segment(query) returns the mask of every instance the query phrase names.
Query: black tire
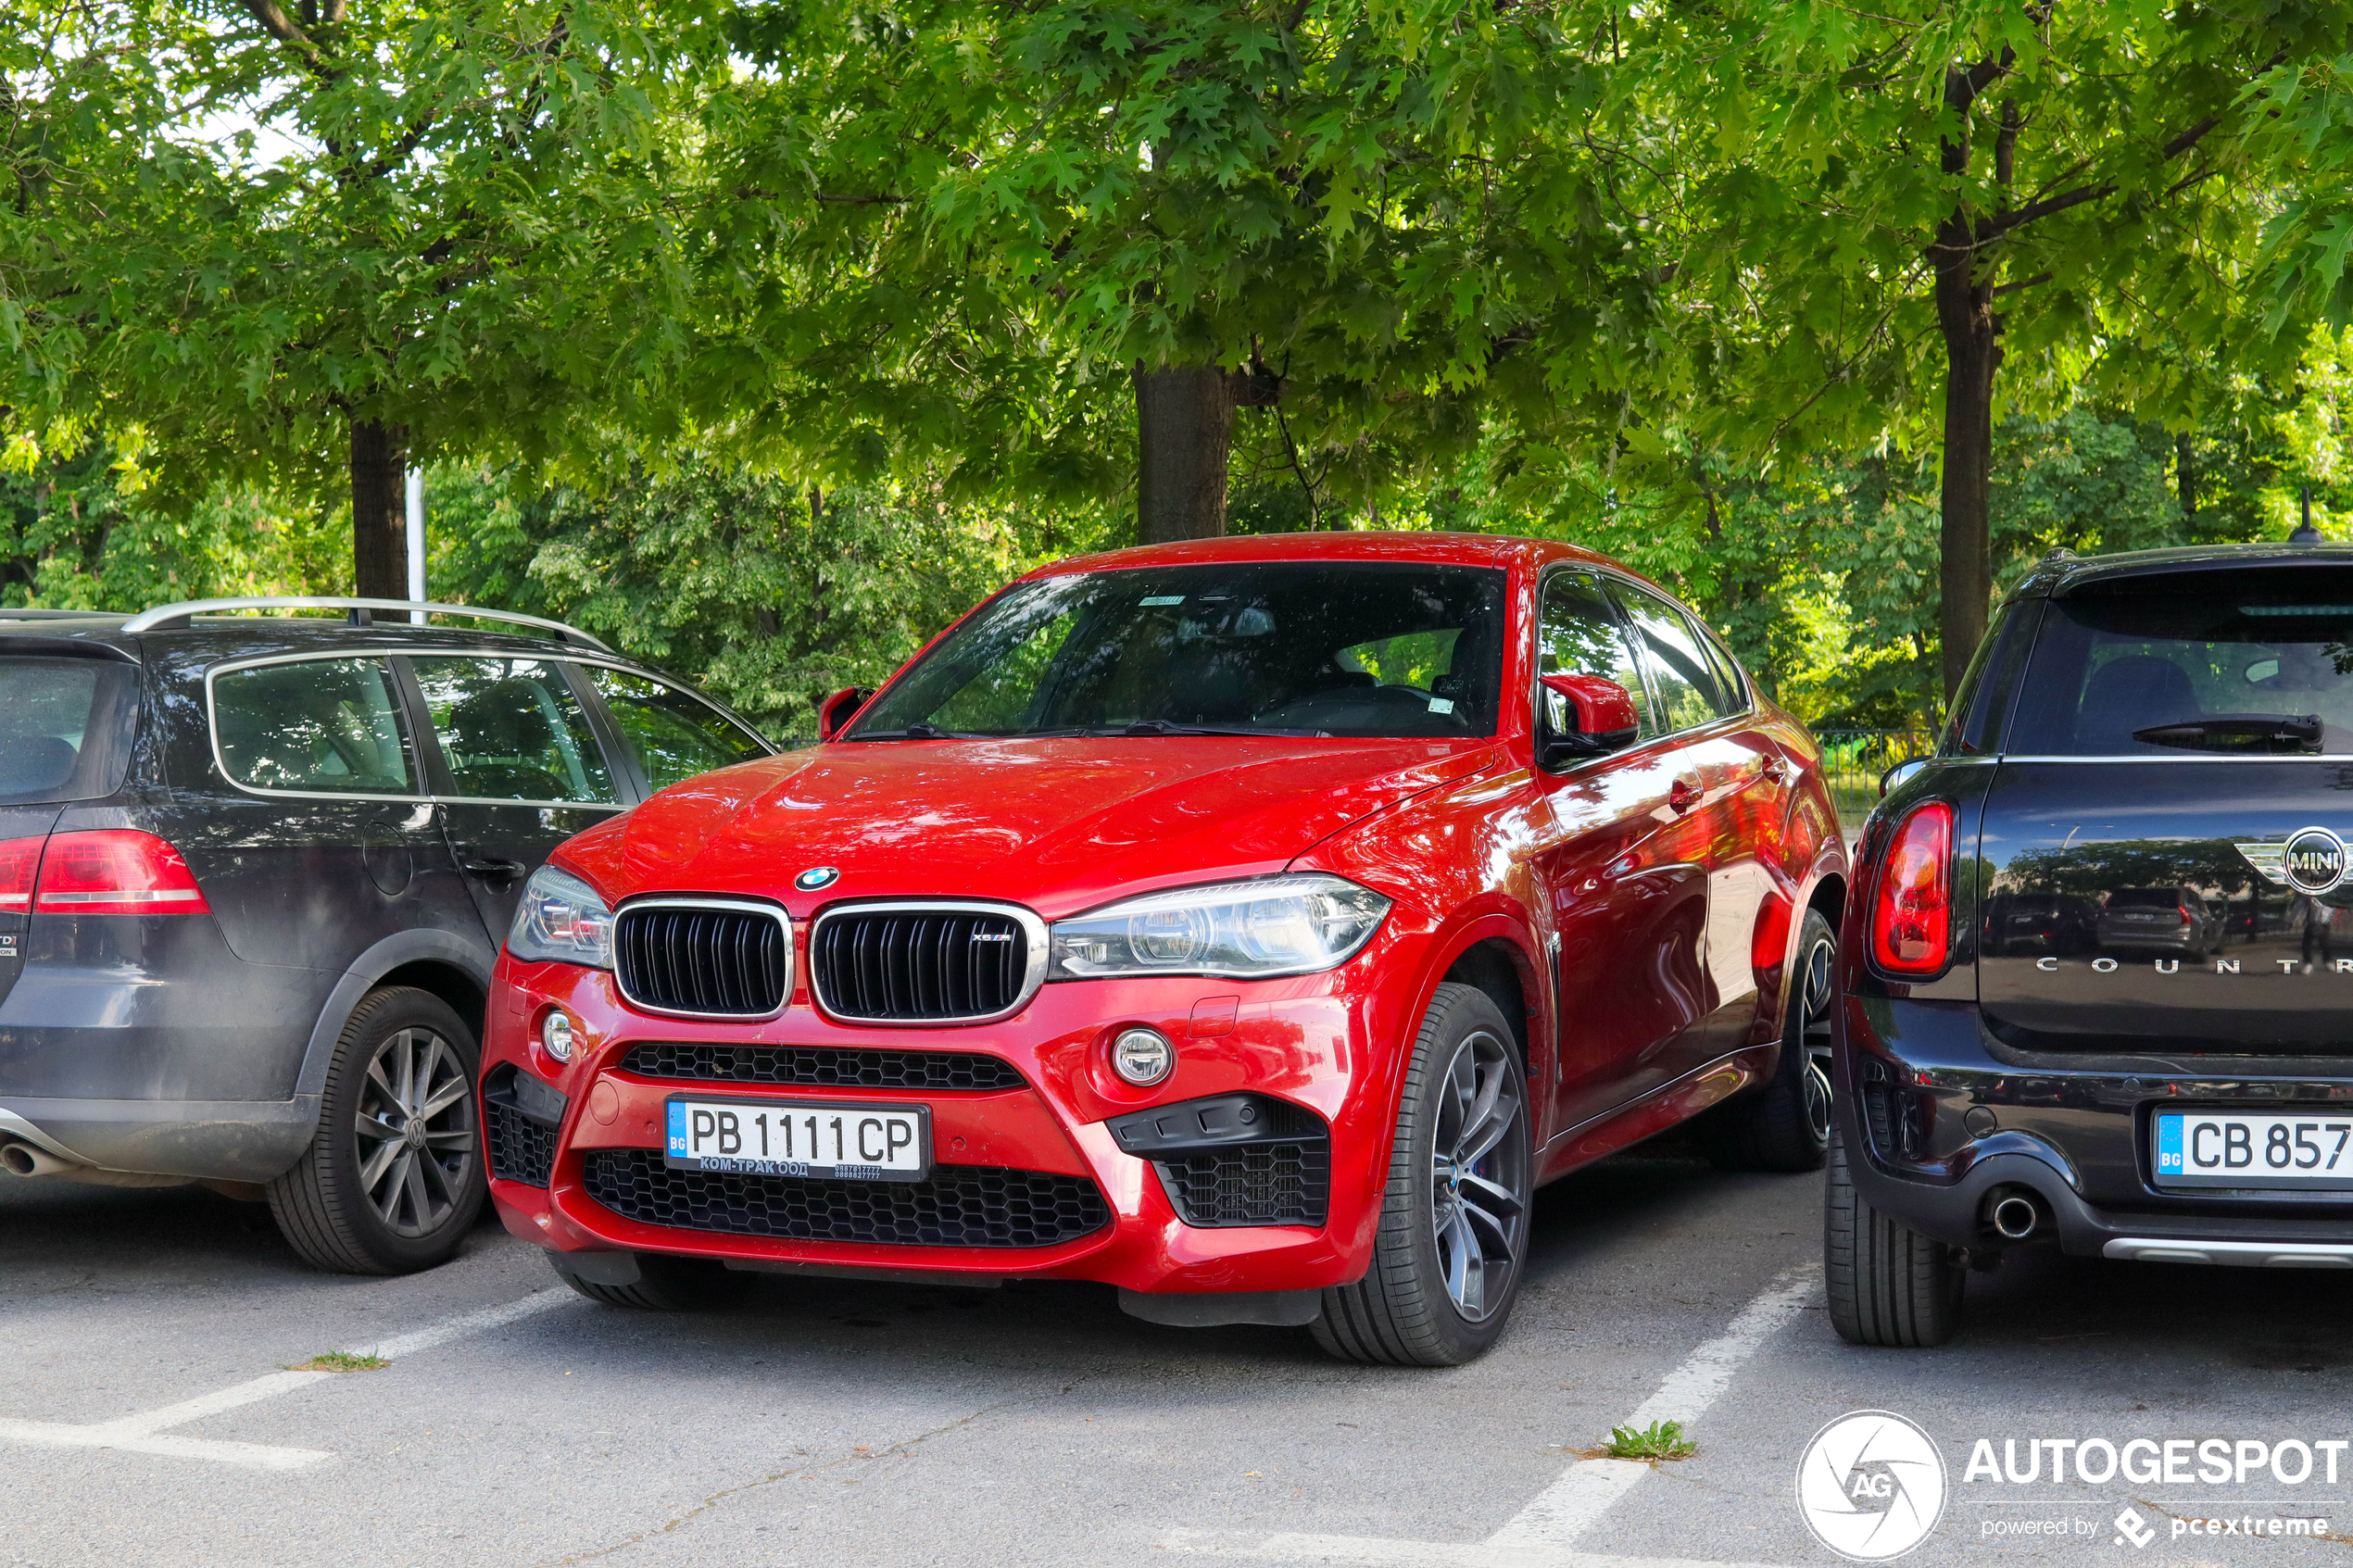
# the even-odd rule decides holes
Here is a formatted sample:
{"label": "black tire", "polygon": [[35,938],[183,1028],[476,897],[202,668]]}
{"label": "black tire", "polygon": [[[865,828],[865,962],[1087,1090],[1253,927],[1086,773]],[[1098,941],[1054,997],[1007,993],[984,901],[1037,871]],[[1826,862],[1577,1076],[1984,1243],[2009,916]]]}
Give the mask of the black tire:
{"label": "black tire", "polygon": [[[1533,1169],[1527,1086],[1513,1032],[1492,1000],[1474,986],[1441,983],[1416,1036],[1403,1087],[1373,1261],[1363,1281],[1322,1292],[1322,1313],[1310,1329],[1323,1349],[1344,1361],[1450,1367],[1475,1360],[1500,1337],[1516,1299],[1527,1255]],[[1449,1258],[1462,1260],[1460,1289],[1450,1284]],[[1468,1177],[1476,1204],[1462,1197]]]}
{"label": "black tire", "polygon": [[588,1281],[566,1268],[560,1254],[549,1253],[549,1261],[557,1275],[580,1295],[604,1305],[638,1311],[693,1311],[716,1310],[736,1302],[748,1293],[754,1280],[749,1273],[728,1270],[718,1261],[643,1252],[635,1255],[640,1275],[638,1282],[622,1286]]}
{"label": "black tire", "polygon": [[1798,1173],[1821,1169],[1830,1139],[1831,1091],[1828,1072],[1831,1010],[1836,1003],[1836,934],[1819,910],[1806,910],[1786,988],[1781,1051],[1773,1075],[1764,1083],[1712,1109],[1692,1123],[1694,1139],[1710,1162],[1723,1170]]}
{"label": "black tire", "polygon": [[[283,1236],[306,1262],[327,1272],[366,1274],[405,1273],[434,1266],[451,1257],[478,1219],[486,1192],[475,1076],[479,1059],[473,1032],[448,1005],[424,990],[386,986],[367,994],[347,1022],[327,1071],[318,1129],[295,1167],[267,1185],[267,1198]],[[405,1058],[409,1076],[403,1080],[397,1066]]]}
{"label": "black tire", "polygon": [[1944,1344],[1958,1328],[1968,1270],[1954,1249],[1875,1210],[1854,1187],[1843,1135],[1833,1132],[1825,1192],[1825,1260],[1830,1312],[1834,1328],[1847,1342],[1860,1346],[1925,1348]]}

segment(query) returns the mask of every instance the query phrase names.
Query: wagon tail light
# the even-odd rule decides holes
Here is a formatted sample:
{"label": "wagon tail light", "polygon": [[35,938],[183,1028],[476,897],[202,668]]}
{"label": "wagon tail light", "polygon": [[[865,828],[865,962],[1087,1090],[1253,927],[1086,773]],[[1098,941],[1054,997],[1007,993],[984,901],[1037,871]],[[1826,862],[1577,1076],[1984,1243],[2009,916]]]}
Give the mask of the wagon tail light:
{"label": "wagon tail light", "polygon": [[1871,921],[1872,957],[1877,967],[1892,974],[1929,976],[1945,966],[1949,945],[1951,912],[1951,872],[1955,816],[1951,805],[1934,800],[1913,809],[1894,829],[1877,885]]}
{"label": "wagon tail light", "polygon": [[0,909],[25,908],[5,902],[14,862],[9,853],[28,845],[40,868],[31,901],[33,911],[62,914],[162,914],[210,912],[208,903],[181,853],[170,842],[135,829],[60,833],[48,838],[44,854],[38,840],[19,840],[0,846]]}

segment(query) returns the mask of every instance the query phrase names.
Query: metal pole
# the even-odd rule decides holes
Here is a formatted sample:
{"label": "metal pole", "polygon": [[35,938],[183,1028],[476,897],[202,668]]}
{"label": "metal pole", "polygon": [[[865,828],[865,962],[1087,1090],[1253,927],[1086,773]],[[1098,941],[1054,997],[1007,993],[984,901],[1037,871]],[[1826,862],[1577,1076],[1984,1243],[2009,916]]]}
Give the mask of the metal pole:
{"label": "metal pole", "polygon": [[[426,546],[426,526],[424,502],[424,477],[422,470],[411,468],[406,473],[406,549],[408,567],[408,596],[412,602],[427,600]],[[426,617],[422,611],[410,611],[411,624],[423,624]]]}

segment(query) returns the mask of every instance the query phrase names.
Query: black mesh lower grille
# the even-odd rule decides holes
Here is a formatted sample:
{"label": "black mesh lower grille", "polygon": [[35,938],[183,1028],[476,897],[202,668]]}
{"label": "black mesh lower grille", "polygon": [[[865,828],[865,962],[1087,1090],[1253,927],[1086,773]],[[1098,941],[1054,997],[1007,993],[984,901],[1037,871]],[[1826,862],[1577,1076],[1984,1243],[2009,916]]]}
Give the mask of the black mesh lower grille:
{"label": "black mesh lower grille", "polygon": [[622,1063],[623,1070],[655,1078],[795,1085],[902,1088],[938,1091],[993,1091],[1024,1087],[1026,1079],[1012,1064],[990,1055],[937,1051],[854,1049],[806,1047],[745,1047],[679,1043],[647,1043],[631,1047]]}
{"label": "black mesh lower grille", "polygon": [[590,1198],[617,1214],[640,1223],[701,1231],[805,1240],[979,1248],[1038,1248],[1075,1239],[1109,1224],[1111,1213],[1095,1183],[1082,1176],[985,1167],[937,1166],[930,1179],[918,1183],[837,1181],[673,1170],[656,1149],[590,1150],[585,1158],[585,1186]]}
{"label": "black mesh lower grille", "polygon": [[1164,1188],[1185,1223],[1200,1227],[1293,1224],[1321,1226],[1326,1221],[1329,1183],[1328,1141],[1318,1139],[1245,1145],[1161,1156],[1154,1160]]}
{"label": "black mesh lower grille", "polygon": [[491,1171],[496,1177],[544,1188],[548,1185],[556,1151],[557,1132],[532,1123],[512,1106],[489,1099],[484,1106]]}

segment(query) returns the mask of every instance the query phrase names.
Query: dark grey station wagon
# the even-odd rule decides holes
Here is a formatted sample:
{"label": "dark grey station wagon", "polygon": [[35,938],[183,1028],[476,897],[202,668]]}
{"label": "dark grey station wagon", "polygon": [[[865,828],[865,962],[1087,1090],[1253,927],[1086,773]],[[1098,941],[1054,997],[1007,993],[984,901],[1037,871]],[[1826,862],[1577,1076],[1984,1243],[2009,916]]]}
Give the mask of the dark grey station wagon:
{"label": "dark grey station wagon", "polygon": [[[143,1186],[193,1181],[270,1204],[290,1244],[318,1267],[365,1273],[412,1271],[446,1259],[478,1215],[484,1190],[483,1136],[472,1091],[489,973],[524,880],[555,844],[675,781],[772,749],[746,722],[677,682],[559,623],[472,608],[356,599],[233,599],[169,605],[131,617],[35,610],[0,611],[0,1173]],[[519,625],[521,633],[451,630],[428,616]],[[344,609],[344,619],[286,615],[298,608]]]}

